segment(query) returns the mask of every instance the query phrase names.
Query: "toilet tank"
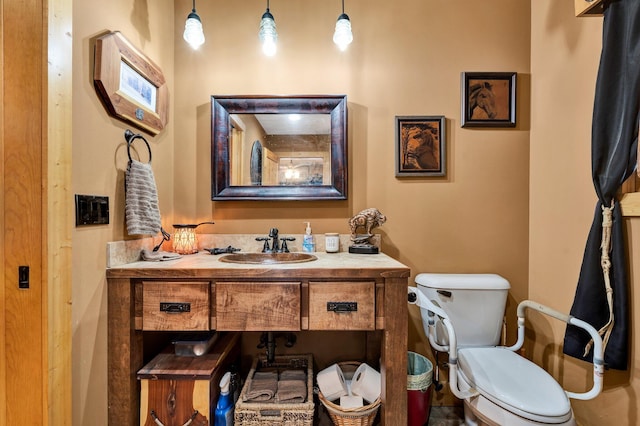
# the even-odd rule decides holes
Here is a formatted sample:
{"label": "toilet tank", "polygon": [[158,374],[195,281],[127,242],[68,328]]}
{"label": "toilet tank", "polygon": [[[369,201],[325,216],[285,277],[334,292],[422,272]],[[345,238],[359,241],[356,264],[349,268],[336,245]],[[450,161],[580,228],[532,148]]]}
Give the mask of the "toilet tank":
{"label": "toilet tank", "polygon": [[[423,273],[416,276],[415,281],[420,292],[441,307],[447,314],[455,331],[458,347],[494,346],[499,343],[502,327],[507,296],[510,285],[506,279],[496,274],[439,274]],[[449,344],[443,324],[436,324],[436,340],[441,344]],[[423,323],[426,332],[427,311],[421,308]]]}

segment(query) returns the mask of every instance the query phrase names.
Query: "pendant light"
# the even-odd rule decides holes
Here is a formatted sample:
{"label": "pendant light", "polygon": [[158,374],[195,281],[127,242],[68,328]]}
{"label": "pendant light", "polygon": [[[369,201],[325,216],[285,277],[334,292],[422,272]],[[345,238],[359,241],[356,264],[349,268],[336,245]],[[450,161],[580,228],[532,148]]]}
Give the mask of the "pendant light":
{"label": "pendant light", "polygon": [[338,18],[336,23],[335,30],[333,37],[333,41],[340,49],[342,51],[346,50],[347,46],[353,41],[353,38],[350,19],[348,15],[344,13],[344,0],[342,0],[342,14]]}
{"label": "pendant light", "polygon": [[183,35],[184,40],[194,49],[198,49],[205,41],[201,20],[199,16],[196,12],[195,4],[195,0],[193,0],[193,5],[191,13],[188,16],[185,25],[185,29]]}
{"label": "pendant light", "polygon": [[263,53],[268,56],[274,56],[277,50],[277,39],[278,37],[274,18],[269,9],[269,0],[267,0],[267,5],[266,12],[262,16],[260,25],[259,36],[262,46]]}

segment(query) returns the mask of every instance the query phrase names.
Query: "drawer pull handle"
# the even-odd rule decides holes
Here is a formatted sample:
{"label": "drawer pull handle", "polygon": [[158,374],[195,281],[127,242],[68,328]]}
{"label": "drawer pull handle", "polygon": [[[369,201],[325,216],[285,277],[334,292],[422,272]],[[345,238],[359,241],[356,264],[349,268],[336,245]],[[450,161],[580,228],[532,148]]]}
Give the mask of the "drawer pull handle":
{"label": "drawer pull handle", "polygon": [[160,312],[175,313],[179,313],[190,312],[191,304],[186,302],[160,302]]}
{"label": "drawer pull handle", "polygon": [[332,312],[340,313],[357,312],[357,302],[327,302],[327,311]]}

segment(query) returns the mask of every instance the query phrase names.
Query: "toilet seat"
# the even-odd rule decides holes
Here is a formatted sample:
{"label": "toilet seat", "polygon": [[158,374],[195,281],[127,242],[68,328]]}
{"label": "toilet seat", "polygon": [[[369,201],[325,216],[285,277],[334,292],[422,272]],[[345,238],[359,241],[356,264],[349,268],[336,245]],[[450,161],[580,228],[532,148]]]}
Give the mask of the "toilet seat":
{"label": "toilet seat", "polygon": [[501,347],[484,347],[480,348],[463,348],[458,351],[459,363],[459,373],[465,381],[487,399],[508,411],[535,422],[555,424],[566,422],[572,417],[570,402],[562,387],[544,370],[535,364],[508,349]]}

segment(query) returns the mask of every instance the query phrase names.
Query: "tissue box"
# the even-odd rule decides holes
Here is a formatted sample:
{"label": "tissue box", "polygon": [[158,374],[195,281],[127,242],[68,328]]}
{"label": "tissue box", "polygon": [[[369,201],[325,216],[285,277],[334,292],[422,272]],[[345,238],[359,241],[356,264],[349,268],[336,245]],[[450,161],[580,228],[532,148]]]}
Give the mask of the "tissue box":
{"label": "tissue box", "polygon": [[[272,364],[267,364],[266,357],[261,356],[255,359],[239,398],[235,407],[234,426],[312,426],[314,414],[313,383],[313,357],[309,354],[304,355],[286,355],[276,356]],[[307,397],[305,402],[301,403],[255,402],[243,402],[243,398],[250,388],[255,371],[262,371],[267,369],[274,369],[280,371],[294,369],[302,369],[306,371],[307,377]]]}
{"label": "tissue box", "polygon": [[176,355],[171,346],[159,354],[150,362],[137,372],[137,378],[141,381],[140,414],[140,426],[158,426],[156,420],[166,425],[175,424],[186,424],[191,418],[194,425],[213,425],[215,410],[219,393],[219,382],[223,374],[228,370],[231,363],[238,359],[240,352],[240,333],[227,333],[220,336],[208,353],[197,357]]}

